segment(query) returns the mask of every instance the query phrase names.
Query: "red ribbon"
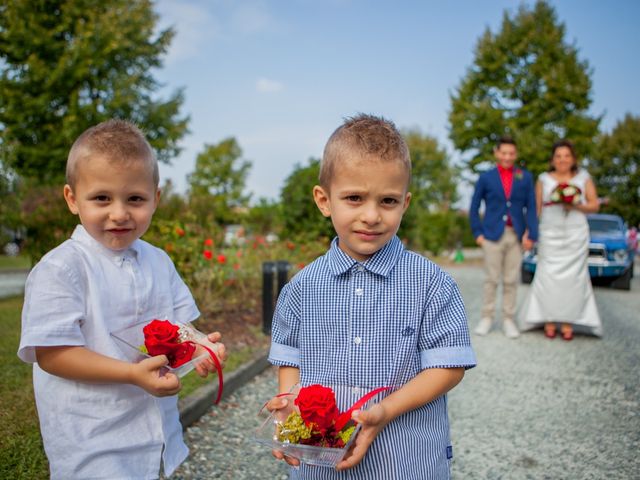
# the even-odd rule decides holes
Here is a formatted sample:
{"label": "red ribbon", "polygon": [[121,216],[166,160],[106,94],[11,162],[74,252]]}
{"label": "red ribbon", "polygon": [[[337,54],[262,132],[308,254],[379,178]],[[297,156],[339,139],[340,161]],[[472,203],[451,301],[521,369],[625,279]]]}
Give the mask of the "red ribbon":
{"label": "red ribbon", "polygon": [[220,362],[217,356],[211,349],[206,346],[202,344],[191,341],[184,342],[189,343],[195,346],[199,346],[205,349],[209,354],[214,363],[218,377],[219,384],[218,389],[217,396],[214,402],[217,405],[220,401],[222,396],[223,390],[223,378],[222,367]]}
{"label": "red ribbon", "polygon": [[354,411],[360,408],[368,401],[380,392],[391,389],[391,387],[379,387],[370,392],[362,397],[357,401],[347,410],[339,415],[336,421],[335,426],[336,431],[340,431],[349,421],[353,412]]}
{"label": "red ribbon", "polygon": [[[360,408],[376,395],[384,391],[392,389],[392,387],[379,387],[366,394],[357,401],[347,410],[339,415],[334,425],[335,431],[340,431],[351,420],[351,416],[354,411]],[[283,393],[276,395],[276,398],[287,396],[293,396],[293,393]],[[261,413],[268,403],[267,401],[258,412]]]}

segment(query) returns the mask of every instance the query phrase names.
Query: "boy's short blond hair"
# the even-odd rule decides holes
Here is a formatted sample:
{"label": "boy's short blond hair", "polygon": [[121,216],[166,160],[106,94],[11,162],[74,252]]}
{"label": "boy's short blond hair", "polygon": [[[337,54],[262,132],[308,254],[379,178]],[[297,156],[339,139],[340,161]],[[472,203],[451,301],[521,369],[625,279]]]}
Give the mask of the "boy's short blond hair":
{"label": "boy's short blond hair", "polygon": [[134,124],[128,121],[119,119],[110,119],[87,129],[76,139],[69,152],[66,168],[66,183],[74,189],[77,178],[77,168],[79,163],[94,156],[102,156],[116,163],[127,164],[131,162],[143,162],[147,163],[152,173],[156,188],[159,183],[159,174],[158,163],[154,151],[140,129]]}
{"label": "boy's short blond hair", "polygon": [[411,163],[409,149],[403,137],[392,122],[382,117],[364,114],[360,114],[346,119],[344,123],[333,132],[326,144],[320,168],[319,183],[323,188],[328,189],[332,180],[336,165],[348,159],[374,157],[381,161],[398,161],[406,168],[408,175],[408,186],[411,176]]}

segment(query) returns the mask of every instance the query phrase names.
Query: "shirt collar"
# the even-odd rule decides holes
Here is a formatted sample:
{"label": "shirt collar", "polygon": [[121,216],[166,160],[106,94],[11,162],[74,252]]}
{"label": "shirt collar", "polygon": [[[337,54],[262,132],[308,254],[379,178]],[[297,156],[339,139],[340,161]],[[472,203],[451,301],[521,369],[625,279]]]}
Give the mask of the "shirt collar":
{"label": "shirt collar", "polygon": [[121,250],[113,250],[104,246],[89,234],[82,225],[77,225],[71,236],[73,240],[77,241],[108,258],[121,268],[126,258],[127,259],[134,260],[138,258],[140,251],[139,240],[134,241],[127,249]]}
{"label": "shirt collar", "polygon": [[514,170],[515,165],[513,165],[509,168],[502,167],[500,164],[496,164],[499,171],[502,172],[513,172]]}
{"label": "shirt collar", "polygon": [[367,270],[373,273],[386,277],[397,263],[404,250],[404,246],[398,237],[394,236],[390,241],[368,259],[361,263],[352,258],[339,248],[338,243],[338,237],[334,238],[326,255],[327,261],[330,269],[335,276],[340,275],[350,270],[356,264],[360,264]]}

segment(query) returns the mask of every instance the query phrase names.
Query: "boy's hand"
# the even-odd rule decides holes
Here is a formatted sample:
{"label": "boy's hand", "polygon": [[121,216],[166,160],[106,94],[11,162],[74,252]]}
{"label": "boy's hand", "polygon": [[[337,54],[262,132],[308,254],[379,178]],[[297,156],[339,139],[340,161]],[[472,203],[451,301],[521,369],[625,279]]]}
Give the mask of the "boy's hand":
{"label": "boy's hand", "polygon": [[[221,367],[224,368],[224,362],[227,357],[226,347],[222,343],[218,343],[222,337],[219,332],[214,332],[207,335],[206,339],[199,340],[198,342],[208,347],[215,353],[219,360]],[[207,377],[210,372],[215,372],[216,370],[214,362],[211,358],[207,357],[207,359],[195,365],[195,370],[200,377]]]}
{"label": "boy's hand", "polygon": [[[283,396],[284,397],[273,397],[265,406],[266,409],[271,412],[275,410],[279,410],[286,407],[290,400]],[[298,459],[284,455],[283,453],[277,450],[272,450],[272,454],[275,458],[279,460],[284,460],[288,464],[295,467],[300,465],[300,461]]]}
{"label": "boy's hand", "polygon": [[362,461],[369,447],[382,429],[389,423],[390,419],[386,410],[381,404],[376,404],[367,410],[357,410],[353,412],[352,417],[356,422],[363,425],[355,440],[353,445],[345,457],[336,467],[338,471],[352,468]]}
{"label": "boy's hand", "polygon": [[161,369],[168,364],[168,358],[164,355],[159,355],[141,361],[135,364],[131,364],[131,383],[140,387],[152,395],[159,397],[174,395],[180,391],[181,387],[179,378],[174,374],[168,372],[161,376]]}

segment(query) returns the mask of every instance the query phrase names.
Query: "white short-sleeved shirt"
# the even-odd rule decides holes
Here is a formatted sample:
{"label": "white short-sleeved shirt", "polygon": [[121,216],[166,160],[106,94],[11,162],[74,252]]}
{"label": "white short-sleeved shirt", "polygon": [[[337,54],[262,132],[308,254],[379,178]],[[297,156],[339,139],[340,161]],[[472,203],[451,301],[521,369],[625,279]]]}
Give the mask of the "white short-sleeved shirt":
{"label": "white short-sleeved shirt", "polygon": [[[31,272],[27,280],[22,318],[22,332],[18,355],[25,362],[36,362],[35,346],[82,346],[104,355],[127,361],[110,333],[138,322],[155,318],[187,323],[197,318],[199,313],[191,293],[179,276],[166,252],[138,239],[125,251],[111,251],[90,236],[82,226],[77,226],[71,238],[44,256]],[[177,405],[177,396],[156,398],[137,386],[124,384],[93,384],[69,380],[46,373],[34,363],[34,388],[42,436],[53,479],[150,479],[158,477],[162,458],[167,476],[187,457],[188,450],[183,440]]]}
{"label": "white short-sleeved shirt", "polygon": [[[471,345],[463,302],[456,284],[450,276],[429,260],[405,249],[398,238],[394,238],[365,262],[359,263],[344,253],[335,239],[328,252],[299,272],[281,291],[274,317],[270,360],[274,365],[299,367],[301,385],[320,384],[333,387],[340,410],[344,411],[370,390],[384,386],[400,387],[426,368],[472,367],[477,363]],[[429,403],[398,417],[382,430],[359,465],[344,472],[304,465],[291,471],[292,479],[442,479],[449,478],[449,464],[452,457],[446,399],[444,395]]]}

